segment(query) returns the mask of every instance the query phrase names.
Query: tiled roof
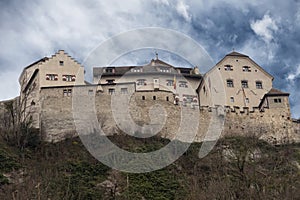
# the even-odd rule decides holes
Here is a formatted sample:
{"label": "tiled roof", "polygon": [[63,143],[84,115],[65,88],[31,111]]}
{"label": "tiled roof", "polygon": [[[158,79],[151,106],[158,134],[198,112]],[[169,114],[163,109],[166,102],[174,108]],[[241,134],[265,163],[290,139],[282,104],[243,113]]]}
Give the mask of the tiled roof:
{"label": "tiled roof", "polygon": [[274,88],[272,88],[266,95],[270,96],[283,95],[289,95],[289,93],[286,93]]}

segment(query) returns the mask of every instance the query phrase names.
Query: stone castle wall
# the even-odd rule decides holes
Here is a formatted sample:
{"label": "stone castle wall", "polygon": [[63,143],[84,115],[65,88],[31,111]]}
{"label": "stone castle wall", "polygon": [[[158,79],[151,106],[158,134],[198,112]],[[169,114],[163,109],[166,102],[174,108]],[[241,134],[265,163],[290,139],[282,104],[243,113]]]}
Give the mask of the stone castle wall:
{"label": "stone castle wall", "polygon": [[[199,124],[198,131],[194,141],[211,140],[217,138],[222,129],[222,136],[229,135],[256,135],[271,142],[280,143],[287,141],[300,141],[300,124],[294,122],[289,118],[288,113],[283,108],[265,109],[263,113],[257,109],[240,108],[228,108],[222,109],[203,107],[198,107],[192,104],[183,105],[174,105],[174,97],[172,93],[160,91],[150,92],[136,92],[130,98],[130,94],[112,95],[97,92],[94,86],[85,86],[77,91],[73,91],[72,95],[75,96],[77,92],[83,97],[80,101],[81,113],[87,115],[96,115],[103,129],[106,134],[120,134],[121,132],[117,126],[121,127],[125,132],[129,130],[133,134],[145,134],[151,129],[147,129],[147,125],[151,124],[155,131],[159,131],[159,135],[166,138],[173,139],[181,126],[188,127],[189,123],[195,124],[196,115]],[[63,90],[68,89],[75,90],[72,86],[62,88],[43,88],[41,91],[42,102],[41,109],[41,128],[46,141],[57,141],[76,134],[76,129],[73,117],[72,96],[63,96]],[[126,104],[126,99],[129,99],[129,115],[125,112]],[[113,111],[118,113],[116,119],[113,118]],[[222,126],[223,120],[224,118],[224,127]],[[90,107],[92,103],[95,107]],[[132,125],[133,121],[136,125]],[[112,101],[114,106],[112,107]]]}

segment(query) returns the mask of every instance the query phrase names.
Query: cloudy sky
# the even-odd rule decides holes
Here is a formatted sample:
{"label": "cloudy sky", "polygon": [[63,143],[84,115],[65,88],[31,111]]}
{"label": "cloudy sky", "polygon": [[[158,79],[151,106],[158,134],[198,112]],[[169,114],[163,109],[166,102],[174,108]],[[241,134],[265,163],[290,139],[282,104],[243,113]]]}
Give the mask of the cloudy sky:
{"label": "cloudy sky", "polygon": [[[300,117],[300,94],[299,90],[300,82],[300,0],[253,0],[248,2],[237,0],[216,0],[212,1],[196,0],[129,0],[123,1],[115,0],[103,1],[89,0],[66,0],[62,1],[56,0],[29,0],[25,1],[9,0],[1,0],[0,5],[0,69],[0,78],[4,84],[0,84],[0,99],[8,99],[18,95],[19,89],[17,80],[22,68],[45,56],[50,56],[58,50],[63,49],[82,63],[90,52],[102,42],[111,37],[125,31],[146,27],[163,27],[181,32],[191,37],[203,46],[216,63],[234,48],[235,50],[248,55],[275,77],[274,87],[291,93],[290,100],[294,117]],[[137,59],[132,61],[133,63],[142,61]]]}

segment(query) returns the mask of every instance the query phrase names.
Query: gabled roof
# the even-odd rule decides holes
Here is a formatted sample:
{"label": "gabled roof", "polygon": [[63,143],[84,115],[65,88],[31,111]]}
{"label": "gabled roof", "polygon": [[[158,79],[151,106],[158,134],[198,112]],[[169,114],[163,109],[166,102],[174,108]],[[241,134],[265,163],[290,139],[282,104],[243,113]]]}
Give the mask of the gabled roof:
{"label": "gabled roof", "polygon": [[250,63],[251,62],[259,68],[259,69],[273,80],[274,78],[271,74],[266,71],[259,65],[247,55],[243,54],[234,51],[228,54],[222,59],[211,69],[205,74],[207,74],[217,67],[217,65],[218,65],[226,59],[226,58],[231,57],[241,57],[249,59]]}

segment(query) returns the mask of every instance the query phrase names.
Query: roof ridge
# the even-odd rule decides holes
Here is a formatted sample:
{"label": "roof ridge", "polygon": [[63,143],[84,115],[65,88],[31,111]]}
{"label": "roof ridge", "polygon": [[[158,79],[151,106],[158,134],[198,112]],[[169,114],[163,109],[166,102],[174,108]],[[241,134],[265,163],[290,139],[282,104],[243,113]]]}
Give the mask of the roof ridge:
{"label": "roof ridge", "polygon": [[232,56],[245,57],[249,57],[249,56],[235,51],[232,51],[232,52],[226,55],[227,56]]}

